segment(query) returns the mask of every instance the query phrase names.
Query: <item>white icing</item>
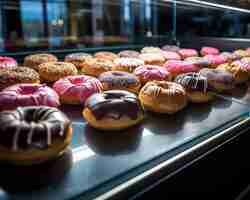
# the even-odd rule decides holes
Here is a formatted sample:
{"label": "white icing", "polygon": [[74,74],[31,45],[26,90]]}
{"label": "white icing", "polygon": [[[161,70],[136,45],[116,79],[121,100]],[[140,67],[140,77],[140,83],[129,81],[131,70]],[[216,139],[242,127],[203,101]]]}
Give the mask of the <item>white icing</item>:
{"label": "white icing", "polygon": [[20,125],[16,126],[16,128],[13,138],[12,150],[15,151],[19,150],[18,149],[18,142],[19,136],[21,129],[21,124],[23,123],[21,120]]}
{"label": "white icing", "polygon": [[32,142],[32,135],[33,137],[35,123],[33,122],[32,121],[30,125],[31,127],[28,133],[27,138],[27,144],[31,144]]}
{"label": "white icing", "polygon": [[52,137],[51,132],[51,131],[49,127],[49,124],[45,122],[42,123],[46,130],[47,138],[47,145],[51,145],[52,141],[51,143],[51,135]]}

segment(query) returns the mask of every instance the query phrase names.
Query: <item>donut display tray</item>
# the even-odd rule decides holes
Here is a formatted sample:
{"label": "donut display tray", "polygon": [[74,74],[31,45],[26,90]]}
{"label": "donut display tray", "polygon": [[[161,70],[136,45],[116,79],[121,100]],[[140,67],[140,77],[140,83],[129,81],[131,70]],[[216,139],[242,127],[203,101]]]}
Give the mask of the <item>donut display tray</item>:
{"label": "donut display tray", "polygon": [[34,199],[38,200],[43,199],[70,199],[80,197],[87,199],[93,198],[96,194],[105,192],[120,182],[129,179],[132,173],[151,161],[164,155],[171,155],[171,152],[192,141],[196,138],[213,133],[216,134],[216,130],[226,125],[229,125],[242,118],[248,113],[245,105],[218,96],[214,102],[199,105],[195,104],[191,104],[181,111],[174,115],[167,115],[147,113],[147,117],[142,124],[133,128],[120,132],[104,132],[95,130],[87,125],[81,115],[82,108],[78,106],[64,106],[60,108],[70,117],[73,122],[73,137],[71,147],[65,154],[58,159],[44,164],[25,167],[10,166],[1,164],[0,177],[0,187],[1,185],[0,199],[12,199],[25,200]]}

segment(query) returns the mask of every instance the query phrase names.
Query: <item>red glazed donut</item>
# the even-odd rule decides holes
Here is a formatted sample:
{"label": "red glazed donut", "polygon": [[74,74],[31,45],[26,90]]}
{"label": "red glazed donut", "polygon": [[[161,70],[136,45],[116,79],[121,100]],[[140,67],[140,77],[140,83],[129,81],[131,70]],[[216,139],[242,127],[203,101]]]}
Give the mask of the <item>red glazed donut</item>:
{"label": "red glazed donut", "polygon": [[15,59],[10,57],[4,57],[0,56],[0,69],[4,69],[9,68],[17,67],[17,63]]}
{"label": "red glazed donut", "polygon": [[198,52],[194,49],[181,49],[177,52],[181,55],[182,59],[188,58],[186,57],[191,57],[198,56]]}
{"label": "red glazed donut", "polygon": [[209,55],[218,55],[220,53],[218,49],[213,47],[202,47],[201,51],[200,52],[202,56]]}
{"label": "red glazed donut", "polygon": [[45,105],[43,106],[57,107],[60,105],[59,98],[58,94],[53,90],[49,87],[44,84],[43,85],[39,84],[32,84],[26,83],[28,84],[17,84],[6,88],[0,92],[0,110],[10,110],[14,109],[19,106],[40,106]]}
{"label": "red glazed donut", "polygon": [[190,62],[185,61],[171,60],[170,60],[166,62],[163,67],[164,67],[175,77],[180,74],[191,72],[197,72],[201,69],[198,67],[199,66]]}
{"label": "red glazed donut", "polygon": [[161,52],[165,59],[168,60],[181,60],[181,57],[178,53],[169,51],[163,51]]}
{"label": "red glazed donut", "polygon": [[69,76],[59,80],[54,83],[53,88],[59,95],[60,97],[61,102],[67,104],[83,104],[88,97],[95,93],[98,93],[102,91],[102,86],[101,82],[97,79],[96,78],[84,75],[76,75],[74,76]]}

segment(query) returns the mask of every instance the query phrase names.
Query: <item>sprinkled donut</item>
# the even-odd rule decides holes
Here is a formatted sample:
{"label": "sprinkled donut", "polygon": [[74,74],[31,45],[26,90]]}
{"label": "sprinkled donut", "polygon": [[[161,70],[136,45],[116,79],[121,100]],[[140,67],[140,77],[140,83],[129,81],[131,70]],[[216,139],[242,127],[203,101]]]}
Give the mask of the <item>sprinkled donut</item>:
{"label": "sprinkled donut", "polygon": [[248,51],[241,49],[237,49],[239,50],[234,50],[236,51],[232,52],[241,58],[246,57],[250,57],[250,55]]}
{"label": "sprinkled donut", "polygon": [[11,111],[6,111],[0,112],[0,130],[1,134],[0,143],[0,160],[22,165],[30,165],[43,162],[57,157],[62,154],[70,143],[71,139],[72,131],[70,120],[61,112],[58,109],[44,106],[40,107],[19,107],[15,110]]}
{"label": "sprinkled donut", "polygon": [[188,58],[186,57],[191,57],[198,56],[198,52],[194,49],[188,49],[182,48],[184,49],[181,49],[177,52],[181,55],[182,59]]}
{"label": "sprinkled donut", "polygon": [[239,60],[241,57],[239,55],[229,52],[222,52],[220,55],[224,57],[226,60],[226,62],[230,62],[228,63],[235,61],[235,60]]}
{"label": "sprinkled donut", "polygon": [[15,59],[11,57],[1,56],[0,57],[0,69],[8,69],[17,67],[17,63]]}
{"label": "sprinkled donut", "polygon": [[163,51],[161,52],[165,59],[168,60],[181,60],[181,57],[178,53],[169,51]]}
{"label": "sprinkled donut", "polygon": [[140,59],[136,58],[119,58],[114,60],[114,66],[112,68],[113,71],[123,71],[132,73],[137,67],[144,65],[144,61]]}
{"label": "sprinkled donut", "polygon": [[118,55],[117,55],[114,53],[106,51],[101,51],[94,54],[95,59],[96,58],[104,59],[106,60],[113,61],[118,58],[119,58]]}
{"label": "sprinkled donut", "polygon": [[73,64],[79,69],[80,69],[84,66],[86,59],[91,58],[93,57],[89,54],[85,53],[73,53],[68,55],[67,55],[64,60],[66,62],[68,62]]}
{"label": "sprinkled donut", "polygon": [[143,60],[145,64],[154,65],[163,65],[165,63],[165,59],[163,55],[160,53],[143,53],[139,55],[139,58]]}
{"label": "sprinkled donut", "polygon": [[120,52],[119,52],[118,56],[124,58],[138,58],[138,57],[140,53],[136,51],[132,50],[125,50]]}

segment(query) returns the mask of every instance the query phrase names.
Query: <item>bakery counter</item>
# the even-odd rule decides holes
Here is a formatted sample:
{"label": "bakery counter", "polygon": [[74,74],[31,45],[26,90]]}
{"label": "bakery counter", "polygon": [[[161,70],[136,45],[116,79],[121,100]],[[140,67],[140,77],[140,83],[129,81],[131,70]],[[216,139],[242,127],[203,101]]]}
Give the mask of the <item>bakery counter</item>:
{"label": "bakery counter", "polygon": [[90,199],[97,198],[102,199],[117,198],[121,199],[121,196],[126,199],[133,195],[141,189],[154,184],[163,177],[167,177],[186,166],[191,162],[227,141],[233,139],[241,134],[241,130],[246,129],[250,121],[248,113],[248,108],[244,105],[220,96],[218,96],[215,100],[210,103],[202,104],[191,104],[181,111],[174,115],[165,115],[148,113],[144,121],[141,125],[135,127],[121,132],[103,132],[95,130],[87,125],[81,115],[82,108],[78,106],[63,106],[61,109],[71,118],[73,126],[73,135],[71,147],[65,154],[58,159],[41,165],[35,165],[28,167],[1,165],[0,186],[1,184],[0,199],[54,199]]}

